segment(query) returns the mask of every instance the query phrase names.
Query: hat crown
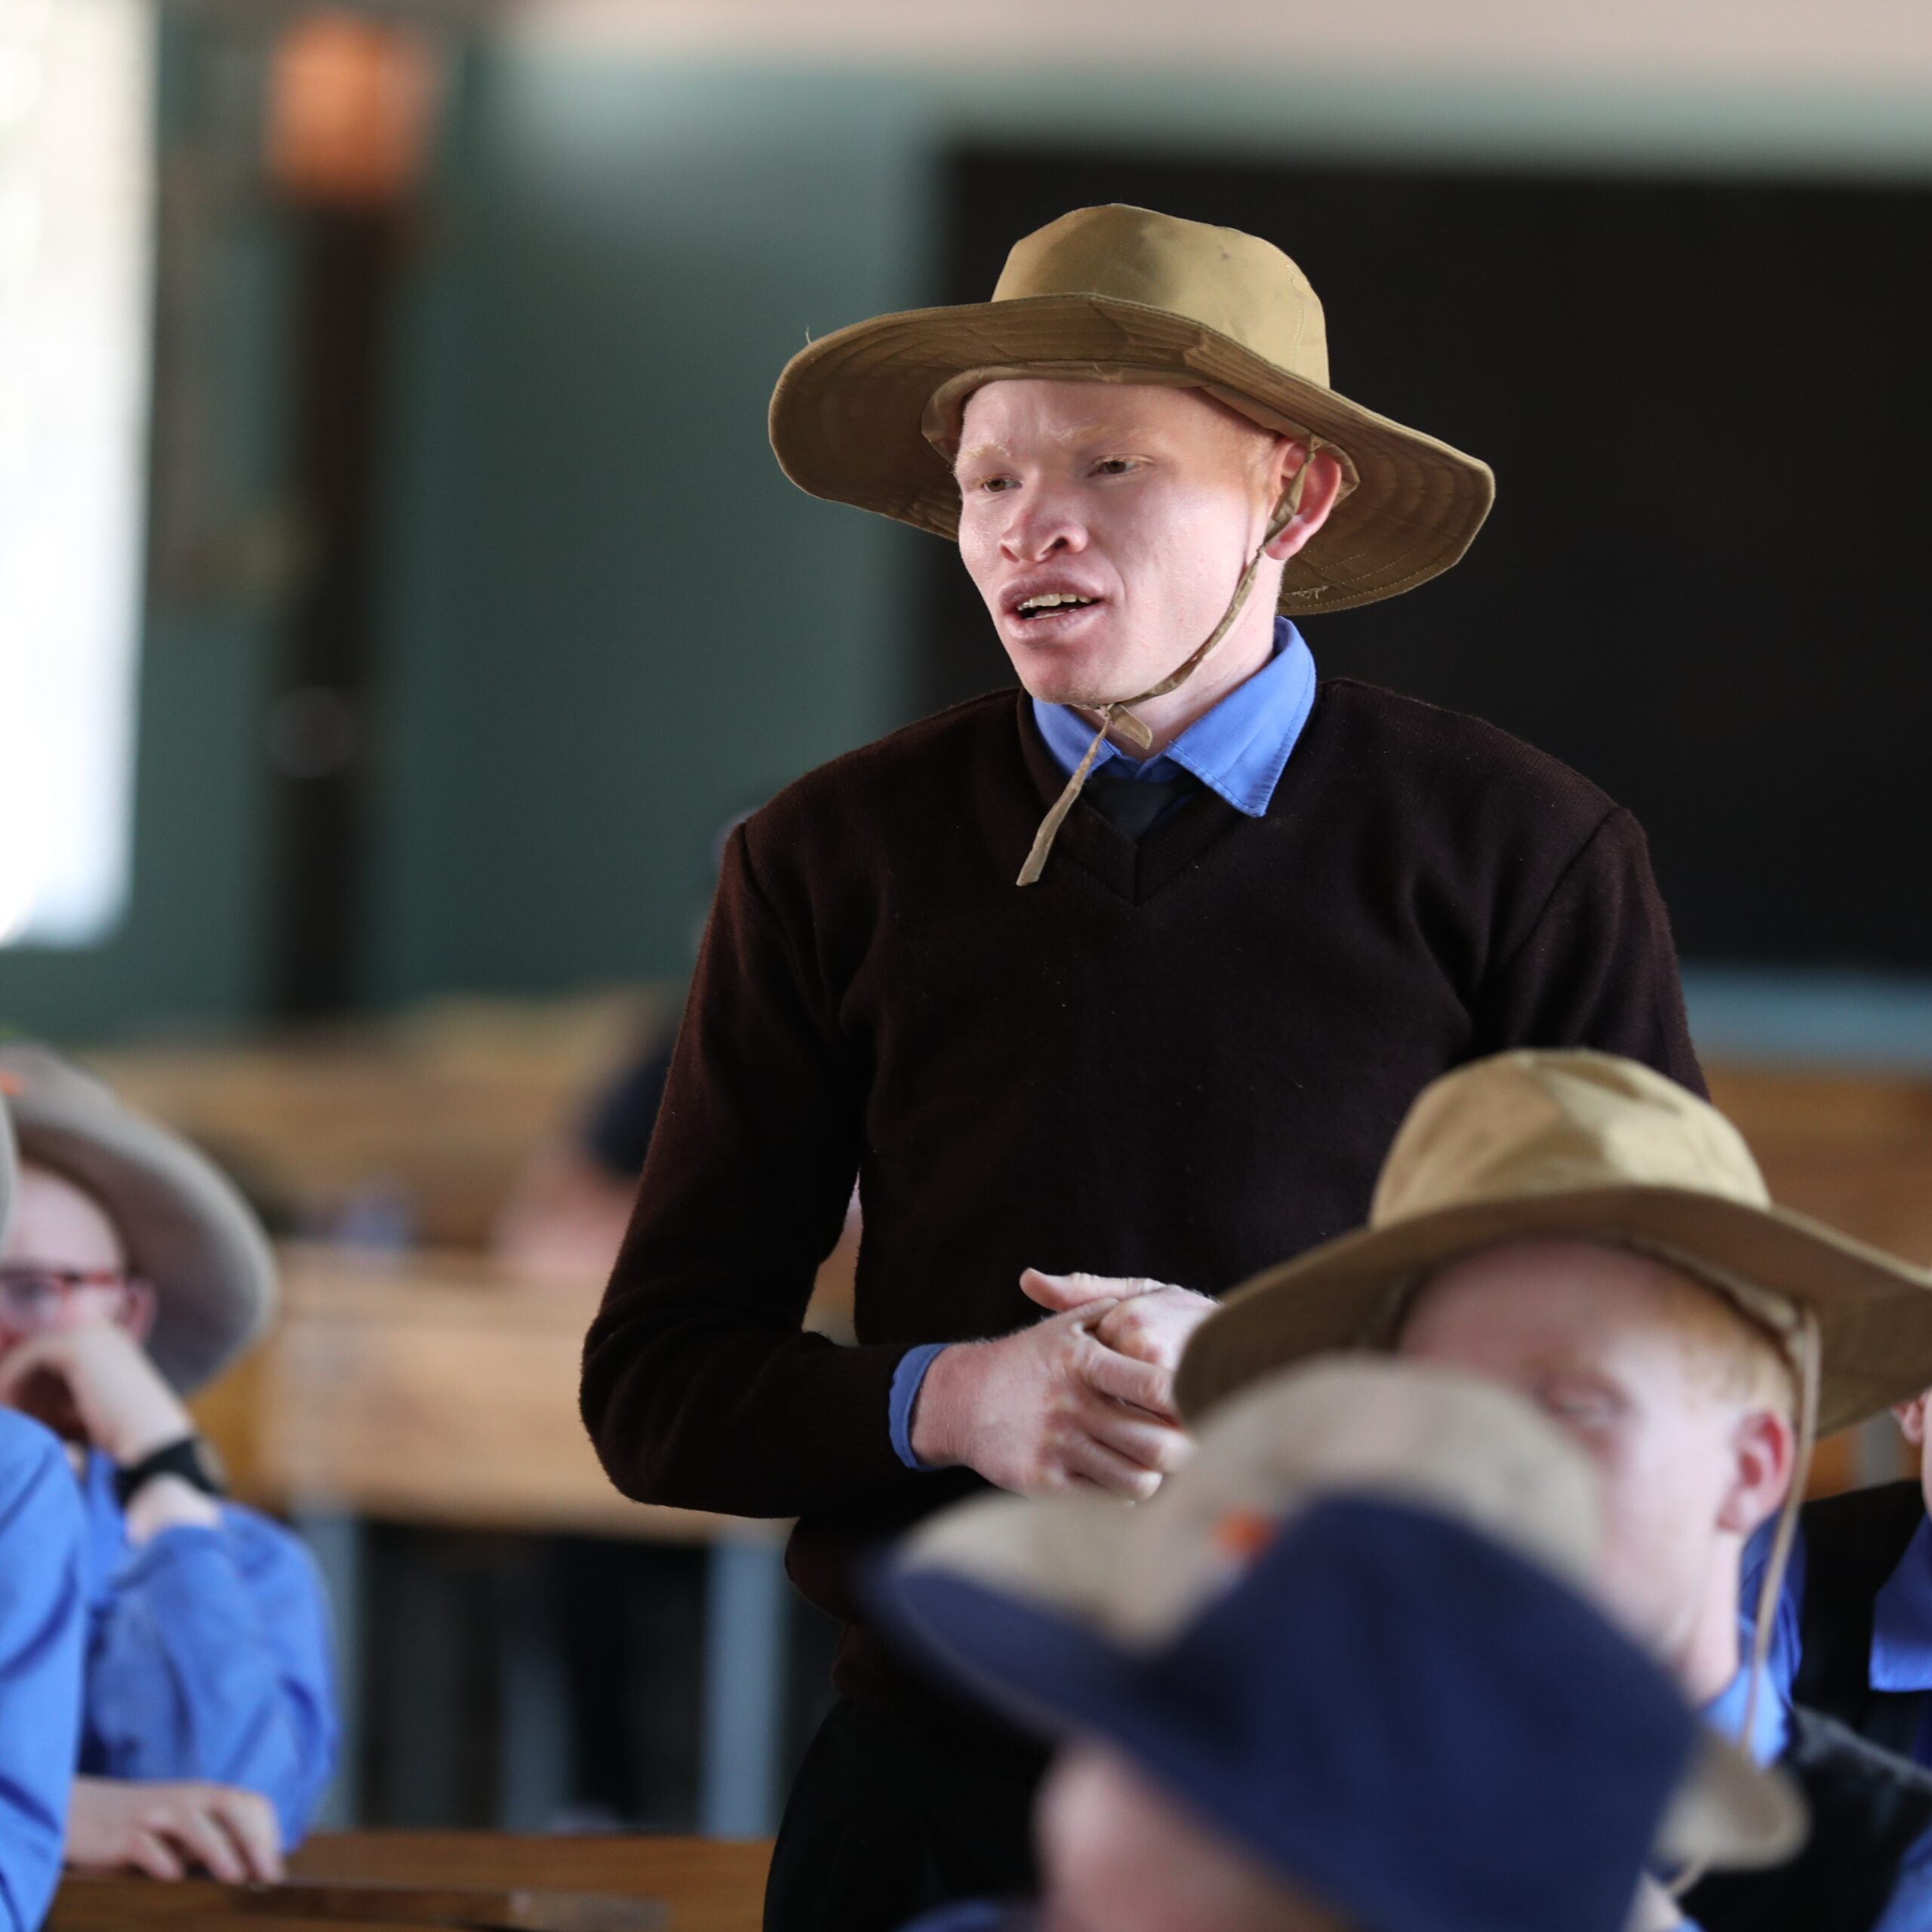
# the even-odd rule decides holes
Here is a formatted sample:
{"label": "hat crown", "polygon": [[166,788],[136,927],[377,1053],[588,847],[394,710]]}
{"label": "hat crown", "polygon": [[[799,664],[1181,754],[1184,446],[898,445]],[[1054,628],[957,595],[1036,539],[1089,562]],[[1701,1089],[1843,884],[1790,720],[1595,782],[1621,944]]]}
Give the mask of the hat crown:
{"label": "hat crown", "polygon": [[1484,1202],[1634,1188],[1667,1188],[1704,1193],[1760,1210],[1771,1204],[1765,1181],[1740,1134],[1715,1107],[1668,1078],[1634,1062],[1592,1051],[1521,1051],[1496,1056],[1441,1077],[1422,1094],[1398,1134],[1374,1192],[1369,1224],[1376,1229],[1449,1208]]}
{"label": "hat crown", "polygon": [[1075,210],[1023,238],[1012,248],[992,299],[996,303],[1050,296],[1088,295],[1134,303],[1188,318],[1234,340],[1292,374],[1328,387],[1329,361],[1323,309],[1305,274],[1292,259],[1270,243],[1237,230],[1197,223],[1124,204]]}

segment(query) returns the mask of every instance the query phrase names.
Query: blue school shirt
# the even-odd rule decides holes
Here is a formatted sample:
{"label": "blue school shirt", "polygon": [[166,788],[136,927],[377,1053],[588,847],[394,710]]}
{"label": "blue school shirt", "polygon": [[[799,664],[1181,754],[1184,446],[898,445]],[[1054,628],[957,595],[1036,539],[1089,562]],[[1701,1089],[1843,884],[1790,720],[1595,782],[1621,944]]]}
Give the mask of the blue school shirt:
{"label": "blue school shirt", "polygon": [[[1893,1572],[1875,1596],[1868,1682],[1874,1690],[1890,1692],[1932,1691],[1932,1518],[1921,1522]],[[1792,1555],[1774,1617],[1768,1672],[1788,1698],[1802,1659],[1800,1620],[1804,1600],[1807,1567],[1806,1543],[1801,1525],[1794,1539]],[[1761,1527],[1746,1548],[1740,1613],[1748,1625],[1755,1615],[1758,1590],[1768,1555],[1773,1522]],[[1929,1705],[1911,1755],[1920,1764],[1932,1767],[1932,1705]]]}
{"label": "blue school shirt", "polygon": [[11,1411],[0,1410],[0,1928],[20,1932],[42,1924],[59,1881],[78,1730],[85,1620],[81,1571],[82,1517],[65,1453],[53,1435],[38,1424]]}
{"label": "blue school shirt", "polygon": [[[1247,817],[1263,817],[1314,705],[1318,678],[1312,654],[1291,620],[1277,616],[1271,660],[1196,719],[1160,753],[1145,761],[1134,761],[1109,741],[1102,744],[1092,770],[1112,769],[1132,780],[1166,783],[1184,771]],[[924,1468],[911,1451],[909,1423],[918,1392],[931,1361],[947,1344],[934,1343],[913,1348],[900,1361],[888,1395],[888,1429],[892,1446],[909,1467]],[[1043,740],[1057,763],[1070,777],[1091,745],[1097,728],[1088,716],[1069,707],[1033,700],[1032,711]]]}
{"label": "blue school shirt", "polygon": [[88,1626],[78,1770],[83,1774],[125,1780],[213,1781],[257,1791],[274,1804],[286,1847],[300,1841],[332,1772],[339,1737],[328,1616],[320,1578],[305,1547],[286,1529],[241,1506],[223,1503],[220,1527],[169,1527],[137,1549],[129,1543],[108,1457],[91,1454],[82,1482],[86,1524],[83,1571]]}

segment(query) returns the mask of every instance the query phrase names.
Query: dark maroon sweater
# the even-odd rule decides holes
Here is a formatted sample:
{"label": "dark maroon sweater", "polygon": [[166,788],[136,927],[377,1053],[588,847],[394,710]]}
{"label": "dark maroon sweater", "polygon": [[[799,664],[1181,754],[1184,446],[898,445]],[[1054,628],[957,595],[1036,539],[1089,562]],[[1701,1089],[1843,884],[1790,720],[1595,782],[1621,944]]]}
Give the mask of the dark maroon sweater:
{"label": "dark maroon sweater", "polygon": [[[888,1389],[909,1345],[1001,1334],[1038,1317],[1017,1284],[1023,1267],[1158,1278],[1213,1293],[1364,1220],[1377,1167],[1421,1087],[1457,1063],[1512,1046],[1585,1044],[1637,1057],[1700,1091],[1667,921],[1637,823],[1577,773],[1484,723],[1347,680],[1325,683],[1264,817],[1251,820],[1207,793],[1135,844],[1083,803],[1067,819],[1038,885],[1013,883],[1041,816],[1065,782],[1017,693],[977,699],[834,761],[793,784],[732,835],[628,1236],[586,1348],[582,1411],[607,1471],[633,1497],[724,1512],[800,1517],[788,1559],[798,1586],[849,1623],[854,1551],[976,1484],[966,1473],[909,1471],[888,1441]],[[800,1331],[817,1265],[835,1241],[855,1175],[864,1201],[853,1346]],[[852,1696],[890,1700],[901,1687],[875,1638],[850,1630],[835,1678]]]}

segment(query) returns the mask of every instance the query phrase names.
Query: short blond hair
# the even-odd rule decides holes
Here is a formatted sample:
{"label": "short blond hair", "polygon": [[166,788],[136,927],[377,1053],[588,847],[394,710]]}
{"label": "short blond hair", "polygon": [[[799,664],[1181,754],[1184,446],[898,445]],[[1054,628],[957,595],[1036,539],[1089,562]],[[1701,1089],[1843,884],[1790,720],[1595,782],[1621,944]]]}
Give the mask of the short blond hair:
{"label": "short blond hair", "polygon": [[1666,1318],[1676,1331],[1692,1372],[1721,1396],[1750,1407],[1770,1407],[1795,1421],[1798,1406],[1797,1377],[1787,1350],[1773,1331],[1741,1305],[1725,1287],[1679,1259],[1632,1250],[1651,1265]]}

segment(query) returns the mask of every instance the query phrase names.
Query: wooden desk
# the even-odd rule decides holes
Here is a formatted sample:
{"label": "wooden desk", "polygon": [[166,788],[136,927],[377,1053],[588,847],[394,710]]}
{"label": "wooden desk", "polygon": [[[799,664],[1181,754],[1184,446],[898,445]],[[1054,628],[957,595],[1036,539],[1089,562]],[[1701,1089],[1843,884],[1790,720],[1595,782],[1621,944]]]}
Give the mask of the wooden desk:
{"label": "wooden desk", "polygon": [[700,1816],[706,1830],[721,1835],[758,1835],[775,1824],[785,1686],[788,1594],[780,1555],[784,1524],[638,1505],[619,1495],[598,1465],[577,1410],[582,1339],[598,1302],[599,1283],[521,1278],[482,1260],[445,1254],[378,1259],[297,1247],[285,1251],[285,1303],[274,1331],[254,1355],[196,1403],[196,1417],[227,1460],[238,1497],[292,1518],[306,1530],[326,1577],[353,1684],[363,1609],[358,1521],[540,1533],[571,1531],[706,1545],[708,1564]]}
{"label": "wooden desk", "polygon": [[592,1093],[636,1054],[641,1042],[675,1020],[681,996],[677,987],[659,983],[561,999],[441,998],[392,1015],[312,1024],[235,1041],[105,1045],[83,1056],[130,1103],[187,1134],[304,1226],[328,1226],[372,1186],[400,1197],[423,1243],[481,1248],[513,1178],[539,1143],[567,1130]]}
{"label": "wooden desk", "polygon": [[284,1307],[266,1344],[197,1404],[197,1415],[226,1459],[238,1497],[263,1507],[290,1513],[343,1512],[398,1522],[537,1532],[568,1530],[688,1542],[771,1540],[776,1526],[632,1503],[614,1490],[597,1462],[577,1410],[582,1340],[597,1306],[601,1284],[518,1278],[478,1259],[445,1254],[381,1258],[296,1246],[284,1251]]}
{"label": "wooden desk", "polygon": [[650,1835],[553,1837],[488,1833],[377,1832],[321,1835],[310,1839],[290,1860],[291,1877],[308,1879],[562,1887],[662,1898],[670,1905],[672,1932],[757,1932],[771,1847],[769,1840],[725,1840]]}
{"label": "wooden desk", "polygon": [[[771,1848],[768,1841],[724,1841],[666,1836],[550,1837],[478,1832],[377,1832],[322,1834],[310,1839],[289,1860],[292,1882],[581,1892],[663,1901],[671,1932],[758,1932]],[[187,1894],[177,1887],[109,1881],[122,1912],[115,1922],[181,1925]],[[48,1932],[94,1932],[103,1924],[98,1898],[88,1897],[89,1879],[75,1878],[64,1885],[48,1922]],[[219,1918],[210,1915],[208,1925],[262,1925],[276,1932],[298,1932],[289,1920]]]}

